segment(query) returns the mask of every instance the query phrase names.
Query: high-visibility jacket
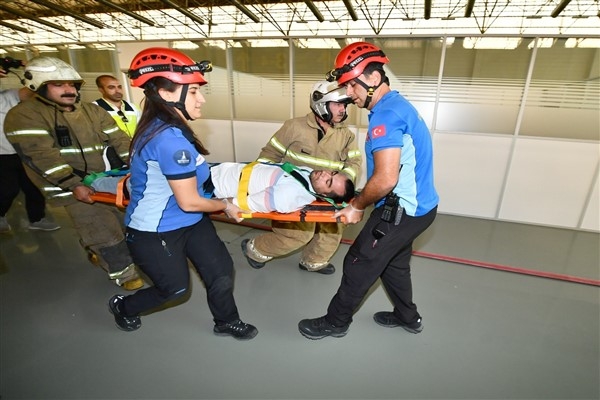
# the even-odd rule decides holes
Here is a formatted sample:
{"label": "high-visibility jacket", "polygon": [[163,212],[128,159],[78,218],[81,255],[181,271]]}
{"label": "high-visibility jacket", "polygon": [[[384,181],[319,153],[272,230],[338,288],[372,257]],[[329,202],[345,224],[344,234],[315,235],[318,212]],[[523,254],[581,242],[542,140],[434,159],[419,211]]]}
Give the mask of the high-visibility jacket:
{"label": "high-visibility jacket", "polygon": [[116,122],[120,129],[124,131],[129,137],[133,137],[138,122],[141,117],[141,111],[135,104],[122,100],[122,105],[121,109],[118,108],[111,103],[104,99],[100,98],[92,102],[106,110],[113,118]]}
{"label": "high-visibility jacket", "polygon": [[342,171],[355,182],[361,170],[362,160],[355,135],[345,124],[339,124],[334,127],[330,127],[324,134],[323,138],[319,142],[318,137],[319,124],[318,126],[315,115],[311,112],[305,116],[291,119],[284,122],[283,126],[273,135],[267,145],[263,147],[257,161],[262,162],[280,163],[289,162],[298,166],[306,166],[315,169],[324,169],[334,171]]}
{"label": "high-visibility jacket", "polygon": [[4,128],[6,136],[22,159],[30,178],[54,205],[65,205],[75,201],[71,191],[74,187],[81,184],[83,177],[93,172],[107,170],[102,154],[108,146],[112,146],[123,162],[128,160],[130,139],[116,124],[113,118],[103,109],[90,103],[76,103],[72,112],[40,96],[36,95],[33,99],[25,101],[12,108],[6,115]]}

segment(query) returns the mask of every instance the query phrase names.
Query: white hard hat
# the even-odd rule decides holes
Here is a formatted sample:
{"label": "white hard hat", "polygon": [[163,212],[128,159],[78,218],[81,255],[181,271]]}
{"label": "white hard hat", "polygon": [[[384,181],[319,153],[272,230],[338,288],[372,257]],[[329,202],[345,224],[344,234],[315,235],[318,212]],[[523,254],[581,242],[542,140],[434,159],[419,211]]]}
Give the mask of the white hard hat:
{"label": "white hard hat", "polygon": [[315,114],[328,123],[331,123],[332,116],[327,104],[329,102],[335,102],[347,104],[351,103],[351,98],[346,93],[345,89],[338,86],[337,82],[329,82],[326,80],[315,83],[310,93],[310,108]]}
{"label": "white hard hat", "polygon": [[81,86],[84,82],[82,78],[76,70],[72,66],[60,59],[52,57],[35,57],[27,62],[25,69],[23,83],[25,86],[34,91],[38,91],[40,87],[47,83],[52,81],[63,82],[72,82]]}

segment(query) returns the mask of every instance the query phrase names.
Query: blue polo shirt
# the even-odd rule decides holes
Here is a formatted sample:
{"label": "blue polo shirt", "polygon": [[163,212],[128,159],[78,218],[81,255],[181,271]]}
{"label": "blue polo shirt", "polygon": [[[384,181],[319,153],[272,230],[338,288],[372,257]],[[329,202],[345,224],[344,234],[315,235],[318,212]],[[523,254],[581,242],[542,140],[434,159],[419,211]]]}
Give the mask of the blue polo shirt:
{"label": "blue polo shirt", "polygon": [[[367,180],[373,175],[374,167],[374,155],[377,151],[389,148],[401,148],[401,170],[397,184],[393,191],[400,197],[400,203],[406,211],[407,215],[416,217],[424,215],[437,206],[439,198],[434,186],[432,142],[430,132],[422,118],[412,104],[396,91],[390,91],[381,98],[369,113],[369,124],[365,146],[365,152],[367,164]],[[382,205],[383,199],[376,203],[376,207]]]}
{"label": "blue polo shirt", "polygon": [[[193,138],[187,137],[179,128],[171,126],[165,127],[158,127],[159,120],[144,133],[145,136],[157,129],[163,130],[146,143],[139,152],[135,147],[131,153],[130,169],[131,173],[130,182],[131,186],[130,201],[126,209],[125,224],[133,229],[150,232],[165,232],[193,225],[203,218],[203,212],[185,212],[178,205],[167,180],[187,179],[196,175],[198,193],[203,194],[203,184],[209,176],[209,167],[205,159],[195,148],[193,144]],[[137,144],[145,141],[143,136]]]}

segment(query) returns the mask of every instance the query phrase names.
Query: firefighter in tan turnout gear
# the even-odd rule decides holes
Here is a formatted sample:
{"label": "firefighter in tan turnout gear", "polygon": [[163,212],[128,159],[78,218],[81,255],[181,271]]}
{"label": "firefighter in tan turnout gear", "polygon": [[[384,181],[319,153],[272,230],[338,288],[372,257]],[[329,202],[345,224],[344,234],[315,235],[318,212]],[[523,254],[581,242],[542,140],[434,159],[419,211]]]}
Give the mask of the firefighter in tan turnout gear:
{"label": "firefighter in tan turnout gear", "polygon": [[116,124],[113,118],[103,109],[93,104],[79,102],[79,93],[83,80],[74,68],[60,59],[51,57],[37,57],[28,61],[24,73],[23,84],[36,93],[34,97],[15,106],[7,114],[4,125],[6,136],[21,158],[32,181],[45,195],[49,203],[54,206],[64,206],[80,237],[80,242],[93,257],[89,257],[108,272],[109,278],[130,291],[140,287],[144,284],[136,272],[124,240],[122,213],[116,207],[93,202],[89,196],[94,192],[81,181],[86,175],[123,166],[128,158],[130,139]]}
{"label": "firefighter in tan turnout gear", "polygon": [[[362,160],[355,135],[342,122],[347,118],[346,107],[351,102],[344,89],[339,87],[334,83],[320,81],[313,86],[310,95],[310,107],[312,111],[305,116],[287,120],[262,150],[257,161],[271,163],[289,162],[295,165],[340,172],[345,174],[355,183],[361,168]],[[272,231],[242,242],[242,250],[252,268],[262,268],[271,258],[285,255],[303,246],[299,269],[326,274],[335,273],[335,267],[329,262],[339,245],[345,225],[336,223],[290,222],[272,221]]]}

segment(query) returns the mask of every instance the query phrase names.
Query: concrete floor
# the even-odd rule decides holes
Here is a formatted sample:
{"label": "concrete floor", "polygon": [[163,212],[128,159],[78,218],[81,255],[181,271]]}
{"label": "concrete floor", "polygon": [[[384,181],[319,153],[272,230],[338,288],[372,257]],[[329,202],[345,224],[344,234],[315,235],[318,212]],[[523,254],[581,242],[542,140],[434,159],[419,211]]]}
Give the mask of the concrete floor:
{"label": "concrete floor", "polygon": [[[296,329],[299,319],[322,316],[340,281],[342,260],[349,245],[342,244],[333,261],[339,270],[330,277],[298,270],[298,253],[272,262],[260,270],[250,269],[240,251],[240,242],[262,232],[252,227],[215,222],[219,233],[229,248],[236,265],[235,296],[243,319],[257,326],[260,334],[248,343],[215,336],[201,281],[193,272],[193,294],[177,306],[143,317],[143,328],[130,334],[117,329],[105,303],[114,293],[127,293],[106,279],[104,272],[90,264],[63,209],[50,209],[50,217],[64,226],[54,233],[28,231],[22,206],[16,203],[8,216],[14,231],[0,235],[0,399],[12,399],[600,399],[600,288],[594,285],[485,268],[421,256],[412,257],[414,294],[425,328],[419,336],[374,324],[372,313],[392,308],[378,282],[357,312],[347,337],[307,341]],[[440,215],[432,227],[416,243],[417,254],[464,259],[564,277],[579,277],[596,283],[599,279],[599,234]],[[344,235],[350,240],[358,229],[352,226]]]}

